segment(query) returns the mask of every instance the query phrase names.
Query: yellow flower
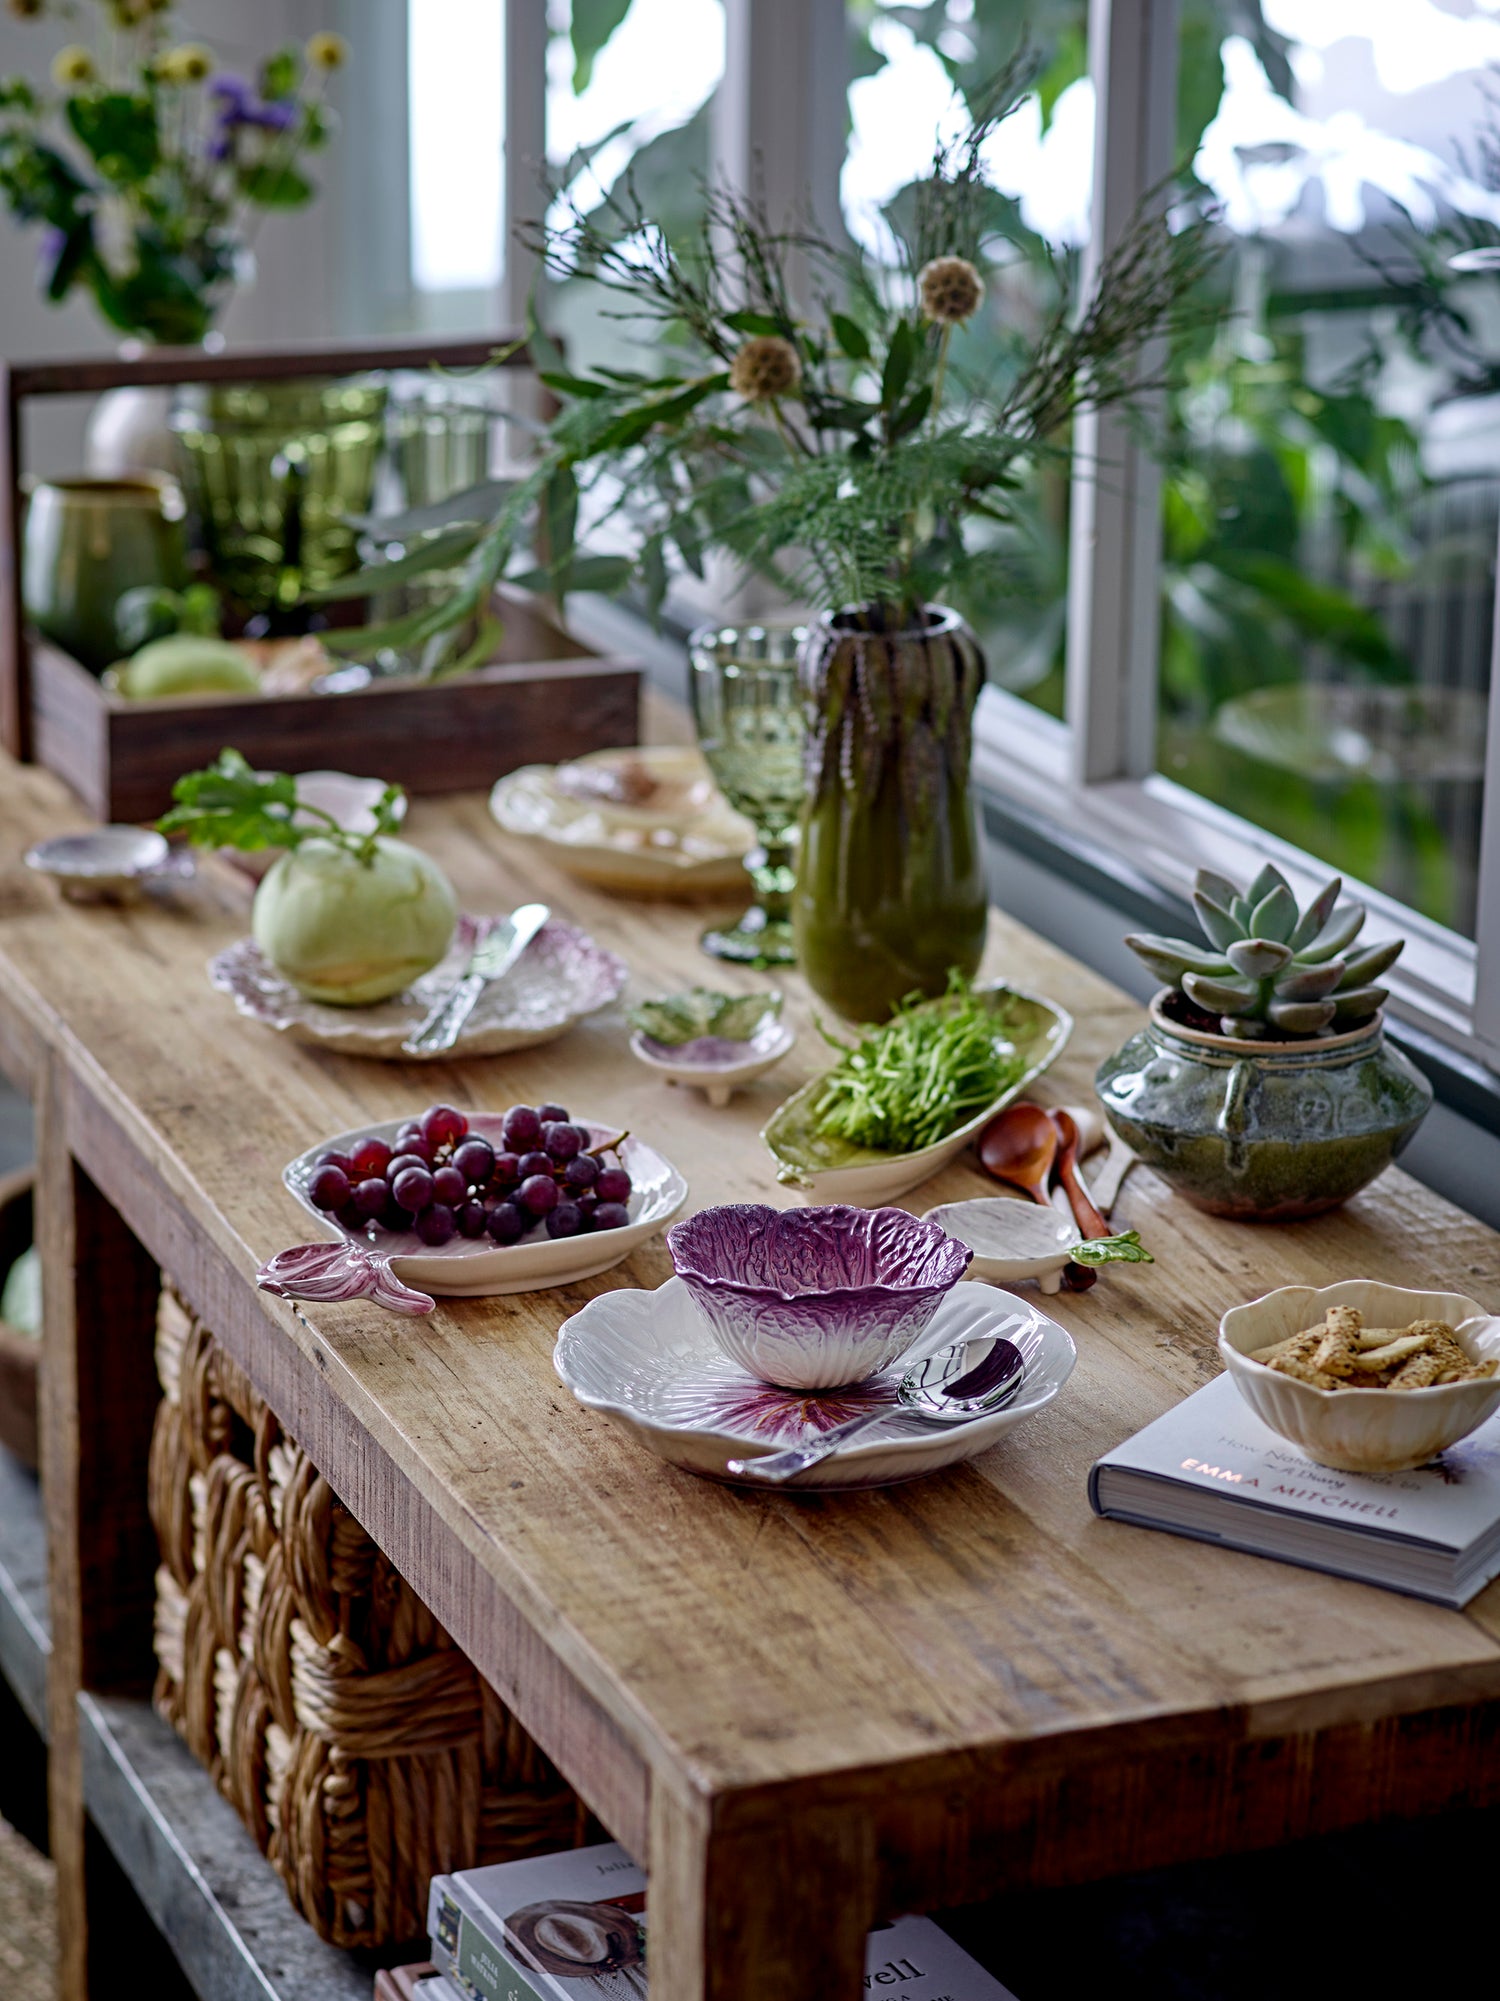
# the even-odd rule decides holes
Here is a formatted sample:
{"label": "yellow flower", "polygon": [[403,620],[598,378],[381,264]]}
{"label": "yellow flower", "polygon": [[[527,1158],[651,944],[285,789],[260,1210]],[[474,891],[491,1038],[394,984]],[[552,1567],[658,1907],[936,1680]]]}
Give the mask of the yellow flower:
{"label": "yellow flower", "polygon": [[76,43],[63,48],[53,60],[51,73],[55,83],[65,87],[85,84],[95,80],[96,72],[93,57],[87,49]]}
{"label": "yellow flower", "polygon": [[330,31],[320,31],[311,37],[306,46],[307,60],[312,67],[330,72],[344,66],[348,59],[349,51],[347,42],[339,35]]}
{"label": "yellow flower", "polygon": [[730,385],[735,392],[747,401],[756,402],[775,399],[795,391],[801,379],[801,364],[796,350],[791,342],[780,336],[754,336],[746,340],[735,355],[730,369]]}
{"label": "yellow flower", "polygon": [[213,54],[200,44],[184,44],[163,56],[158,66],[159,74],[169,82],[183,84],[200,83],[212,74],[214,66]]}
{"label": "yellow flower", "polygon": [[45,0],[8,0],[8,10],[14,16],[21,19],[38,18],[44,11]]}
{"label": "yellow flower", "polygon": [[984,297],[984,283],[974,265],[965,258],[953,256],[934,259],[924,266],[919,276],[919,291],[923,313],[929,320],[946,325],[961,323],[969,319],[978,309]]}

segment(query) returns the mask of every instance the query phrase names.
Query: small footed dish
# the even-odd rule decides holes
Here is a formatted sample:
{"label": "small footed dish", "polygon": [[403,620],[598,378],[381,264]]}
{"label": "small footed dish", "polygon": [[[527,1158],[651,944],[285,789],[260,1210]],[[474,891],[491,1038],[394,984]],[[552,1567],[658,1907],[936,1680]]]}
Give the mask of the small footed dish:
{"label": "small footed dish", "polygon": [[783,1387],[814,1390],[859,1383],[890,1367],[922,1335],[943,1296],[962,1278],[971,1258],[967,1249],[930,1224],[897,1209],[862,1210],[839,1205],[779,1212],[764,1205],[733,1204],[702,1210],[667,1232],[673,1262],[722,1353],[757,1379]]}
{"label": "small footed dish", "polygon": [[190,877],[194,871],[190,856],[175,856],[164,836],[154,830],[112,823],[81,833],[55,837],[32,846],[23,857],[27,867],[56,879],[64,897],[74,901],[133,901],[151,881]]}
{"label": "small footed dish", "polygon": [[638,1061],[669,1083],[687,1085],[702,1091],[713,1108],[728,1105],[735,1091],[743,1088],[781,1061],[793,1047],[796,1033],[786,1024],[768,1017],[747,1041],[705,1035],[673,1046],[659,1041],[638,1029],[631,1034],[629,1048]]}
{"label": "small footed dish", "polygon": [[1220,1323],[1219,1352],[1241,1396],[1259,1419],[1319,1463],[1351,1472],[1394,1472],[1423,1465],[1484,1423],[1500,1406],[1500,1376],[1406,1390],[1385,1388],[1325,1390],[1252,1360],[1251,1355],[1315,1324],[1333,1305],[1354,1307],[1370,1327],[1399,1328],[1424,1319],[1443,1321],[1454,1329],[1459,1344],[1476,1362],[1500,1356],[1500,1321],[1467,1295],[1407,1289],[1358,1278],[1323,1288],[1287,1287],[1227,1311]]}
{"label": "small footed dish", "polygon": [[1036,1279],[1042,1292],[1052,1294],[1060,1289],[1061,1275],[1081,1238],[1076,1223],[1057,1210],[1021,1199],[1001,1196],[977,1198],[928,1210],[924,1219],[970,1249],[973,1254],[969,1277],[1002,1285],[1029,1278]]}

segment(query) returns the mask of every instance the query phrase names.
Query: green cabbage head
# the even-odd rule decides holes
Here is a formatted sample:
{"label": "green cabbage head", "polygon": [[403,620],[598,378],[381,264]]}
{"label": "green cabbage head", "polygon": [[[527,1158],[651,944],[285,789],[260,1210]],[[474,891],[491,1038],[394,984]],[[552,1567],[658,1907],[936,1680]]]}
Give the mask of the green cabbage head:
{"label": "green cabbage head", "polygon": [[284,977],[308,999],[345,1006],[367,1005],[395,995],[440,961],[450,945],[457,914],[456,898],[446,876],[430,858],[403,841],[384,835],[373,842],[367,857],[329,840],[311,837],[280,857],[262,881],[254,900],[252,929],[256,944]]}

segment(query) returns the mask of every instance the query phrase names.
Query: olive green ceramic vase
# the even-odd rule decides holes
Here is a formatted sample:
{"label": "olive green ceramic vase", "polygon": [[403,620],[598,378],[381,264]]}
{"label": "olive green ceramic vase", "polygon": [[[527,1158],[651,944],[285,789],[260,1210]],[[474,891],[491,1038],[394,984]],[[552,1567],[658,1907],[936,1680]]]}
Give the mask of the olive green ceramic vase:
{"label": "olive green ceramic vase", "polygon": [[1432,1103],[1432,1087],[1403,1054],[1385,1041],[1382,1015],[1343,1034],[1298,1041],[1249,1041],[1185,1027],[1171,1019],[1172,990],[1164,990],[1151,1005],[1149,1024],[1100,1065],[1095,1084],[1108,1121],[1141,1159],[1200,1209],[1244,1220],[1286,1220],[1314,1215],[1342,1204],[1382,1172],[1411,1138]]}
{"label": "olive green ceramic vase", "polygon": [[952,967],[972,977],[982,957],[988,915],[982,849],[970,778],[973,709],[984,678],[984,658],[972,633],[955,612],[933,606],[920,627],[895,633],[865,630],[857,613],[827,614],[809,632],[801,652],[801,678],[807,722],[804,795],[792,913],[797,961],[814,992],[850,1022],[880,1021],[910,993],[942,994]]}

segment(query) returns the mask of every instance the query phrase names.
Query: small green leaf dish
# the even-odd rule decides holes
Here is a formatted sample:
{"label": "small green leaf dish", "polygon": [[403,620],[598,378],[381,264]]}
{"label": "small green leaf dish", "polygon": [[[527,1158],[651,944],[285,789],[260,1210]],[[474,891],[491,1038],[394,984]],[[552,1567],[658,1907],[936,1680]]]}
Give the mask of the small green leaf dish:
{"label": "small green leaf dish", "polygon": [[779,1106],[761,1134],[778,1164],[777,1180],[796,1189],[805,1201],[876,1206],[895,1200],[949,1165],[992,1117],[1024,1092],[1057,1059],[1072,1032],[1072,1018],[1052,1001],[996,983],[974,990],[997,1014],[997,1037],[1022,1056],[1023,1069],[995,1099],[939,1141],[913,1152],[880,1152],[814,1129],[813,1110],[823,1079],[820,1074]]}

